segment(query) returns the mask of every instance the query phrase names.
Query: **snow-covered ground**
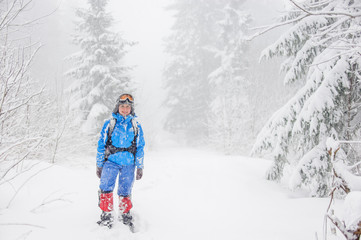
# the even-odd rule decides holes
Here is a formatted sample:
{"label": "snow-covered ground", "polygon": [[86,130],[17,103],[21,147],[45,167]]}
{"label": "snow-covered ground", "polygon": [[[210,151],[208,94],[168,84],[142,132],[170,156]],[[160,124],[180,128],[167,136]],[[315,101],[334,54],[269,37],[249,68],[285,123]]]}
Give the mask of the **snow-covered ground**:
{"label": "snow-covered ground", "polygon": [[[264,177],[270,162],[262,159],[234,156],[226,156],[208,151],[178,148],[169,148],[162,151],[146,152],[144,178],[134,183],[133,193],[134,213],[139,232],[132,234],[124,225],[117,223],[112,230],[95,224],[100,214],[97,204],[98,179],[95,174],[95,156],[86,156],[73,162],[52,165],[42,162],[11,182],[0,185],[0,240],[21,239],[35,240],[46,239],[88,239],[152,239],[156,240],[197,239],[238,239],[297,240],[316,239],[315,233],[321,240],[324,215],[330,199],[320,199],[303,197],[301,193],[291,192],[273,182],[266,181]],[[20,191],[14,196],[14,191],[20,187]],[[20,186],[29,178],[25,185]]]}

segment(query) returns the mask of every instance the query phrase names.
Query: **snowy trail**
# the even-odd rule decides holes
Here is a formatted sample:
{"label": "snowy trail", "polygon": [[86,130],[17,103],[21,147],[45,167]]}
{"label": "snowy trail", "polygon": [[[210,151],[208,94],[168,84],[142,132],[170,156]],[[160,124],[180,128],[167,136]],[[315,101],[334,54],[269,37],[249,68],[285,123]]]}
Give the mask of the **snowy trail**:
{"label": "snowy trail", "polygon": [[[140,231],[134,235],[122,224],[115,225],[113,229],[101,228],[95,224],[99,217],[100,211],[97,207],[97,198],[98,180],[95,176],[94,161],[88,157],[84,157],[82,167],[68,167],[54,166],[32,178],[27,185],[23,187],[8,209],[3,208],[11,196],[7,192],[13,192],[11,187],[6,188],[0,186],[0,195],[5,197],[0,199],[0,240],[15,239],[152,239],[156,240],[183,239],[269,239],[280,240],[315,239],[315,231],[321,236],[323,217],[329,199],[296,198],[290,193],[274,183],[264,180],[264,174],[270,163],[266,160],[243,157],[233,157],[197,150],[173,148],[160,152],[148,152],[145,163],[146,167],[143,179],[135,182],[133,192],[134,212]],[[42,164],[38,168],[45,168],[47,164]]]}
{"label": "snowy trail", "polygon": [[[136,202],[149,225],[147,232],[156,239],[239,239],[245,237],[249,239],[314,239],[315,231],[321,231],[324,211],[327,207],[328,199],[295,198],[276,184],[265,180],[265,173],[269,166],[269,161],[258,159],[235,157],[228,157],[221,155],[192,150],[183,150],[177,154],[172,152],[166,153],[154,153],[151,157],[152,162],[147,166],[148,178],[153,180],[152,184],[145,182],[143,186],[135,186]],[[177,156],[177,161],[171,161],[170,156]],[[148,204],[155,207],[147,209]],[[148,200],[145,206],[143,198]]]}

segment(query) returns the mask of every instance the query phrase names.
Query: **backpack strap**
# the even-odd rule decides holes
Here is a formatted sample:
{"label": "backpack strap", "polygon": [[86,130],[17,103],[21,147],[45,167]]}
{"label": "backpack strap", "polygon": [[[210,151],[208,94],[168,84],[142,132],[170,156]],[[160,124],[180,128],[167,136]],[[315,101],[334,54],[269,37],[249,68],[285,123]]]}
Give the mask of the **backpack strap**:
{"label": "backpack strap", "polygon": [[136,118],[132,118],[131,120],[133,129],[134,131],[134,137],[135,135],[134,139],[136,139],[138,135],[139,130],[137,122],[135,119]]}
{"label": "backpack strap", "polygon": [[107,137],[106,147],[110,145],[112,145],[112,141],[111,139],[112,133],[114,129],[116,122],[117,121],[116,118],[112,118],[111,120],[110,118],[110,122],[108,126]]}
{"label": "backpack strap", "polygon": [[109,125],[108,124],[107,140],[105,148],[105,160],[106,162],[109,156],[110,155],[118,152],[127,151],[133,154],[134,156],[134,162],[137,149],[137,138],[139,131],[138,125],[136,120],[133,117],[131,120],[132,125],[134,132],[134,137],[132,141],[131,146],[127,148],[118,148],[113,146],[112,143],[111,136],[114,129],[116,123],[116,119],[115,118],[111,119]]}
{"label": "backpack strap", "polygon": [[131,120],[133,129],[134,131],[134,136],[131,147],[130,147],[128,151],[132,153],[134,156],[134,161],[136,160],[135,157],[137,149],[137,138],[139,130],[137,122],[135,119],[136,118],[132,118]]}
{"label": "backpack strap", "polygon": [[110,123],[108,124],[107,135],[107,139],[105,147],[104,160],[105,163],[107,161],[110,154],[110,146],[112,146],[112,142],[111,137],[113,131],[116,123],[116,119],[115,118],[111,118],[113,119],[110,119]]}

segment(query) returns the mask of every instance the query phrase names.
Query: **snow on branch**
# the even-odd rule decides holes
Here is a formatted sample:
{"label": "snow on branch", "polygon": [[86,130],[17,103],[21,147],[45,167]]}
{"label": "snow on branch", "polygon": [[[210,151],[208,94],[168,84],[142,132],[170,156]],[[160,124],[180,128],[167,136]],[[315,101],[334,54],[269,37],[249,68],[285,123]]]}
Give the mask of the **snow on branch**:
{"label": "snow on branch", "polygon": [[344,16],[350,19],[360,18],[361,14],[352,14],[347,12],[327,11],[320,11],[316,12],[314,11],[310,11],[303,7],[302,7],[294,1],[293,0],[289,0],[292,4],[298,8],[303,14],[302,14],[296,18],[285,21],[278,23],[254,28],[251,30],[263,29],[265,29],[258,32],[247,38],[245,39],[249,41],[250,41],[268,32],[280,27],[300,22],[302,20],[311,16],[315,16],[336,17],[340,17]]}
{"label": "snow on branch", "polygon": [[40,20],[50,16],[56,12],[59,8],[60,6],[60,2],[57,7],[50,12],[46,14],[28,21],[20,23],[15,23],[15,21],[21,13],[25,11],[28,6],[34,1],[32,0],[13,0],[11,5],[3,16],[0,16],[0,31],[1,31],[6,28],[11,27],[21,27],[35,23],[36,23]]}
{"label": "snow on branch", "polygon": [[23,157],[22,157],[12,165],[6,169],[4,174],[0,177],[0,180],[4,179],[4,178],[10,171],[11,170],[26,159],[30,153],[31,153],[36,149],[37,149],[40,144],[41,144],[42,140],[40,140],[33,148],[28,150],[24,155]]}
{"label": "snow on branch", "polygon": [[341,161],[336,158],[336,153],[340,150],[341,146],[339,145],[346,143],[356,143],[361,144],[361,141],[337,141],[331,138],[328,138],[326,142],[326,147],[329,155],[331,156],[333,164],[333,169],[335,177],[340,179],[344,182],[344,186],[347,190],[348,189],[347,193],[351,191],[361,191],[361,176],[357,176],[351,173],[350,170],[354,167],[360,164],[360,162],[356,163],[355,165],[351,166],[351,168]]}
{"label": "snow on branch", "polygon": [[355,232],[350,231],[345,225],[343,222],[342,222],[337,218],[333,216],[327,215],[328,219],[336,226],[345,237],[348,240],[358,240],[360,236],[359,230]]}
{"label": "snow on branch", "polygon": [[[258,29],[265,29],[261,31],[256,33],[253,35],[247,38],[245,38],[245,40],[250,41],[256,38],[257,37],[262,35],[268,32],[277,28],[291,24],[298,22],[307,17],[312,16],[308,14],[307,14],[300,16],[294,19],[288,20],[280,23],[269,25],[258,27]],[[253,28],[254,31],[257,28]]]}
{"label": "snow on branch", "polygon": [[11,145],[4,149],[0,149],[0,157],[3,157],[5,153],[6,154],[9,151],[18,146],[24,145],[25,143],[32,142],[43,139],[39,137],[35,137],[37,138],[28,138],[24,139],[20,140],[22,139],[16,139],[18,140],[14,141],[15,143]]}
{"label": "snow on branch", "polygon": [[14,0],[6,13],[1,17],[2,19],[0,23],[0,31],[10,25],[10,23],[16,19],[19,15],[20,13],[24,11],[24,9],[33,1],[31,0],[29,1],[24,4],[23,5],[23,1],[18,0]]}
{"label": "snow on branch", "polygon": [[31,210],[32,213],[37,213],[39,210],[40,209],[46,206],[47,205],[51,204],[55,202],[65,202],[72,203],[72,201],[66,198],[63,197],[70,194],[64,194],[62,195],[61,196],[50,199],[44,199],[42,203],[36,207]]}
{"label": "snow on branch", "polygon": [[20,191],[30,180],[31,179],[36,176],[40,173],[47,170],[55,165],[51,165],[49,166],[48,166],[40,170],[32,175],[18,188],[13,196],[9,202],[6,208],[9,208],[13,201],[16,197],[17,195]]}
{"label": "snow on branch", "polygon": [[33,98],[42,94],[44,90],[44,87],[37,92],[28,97],[21,100],[19,101],[22,102],[17,105],[5,111],[2,111],[1,107],[0,109],[0,116],[6,113],[9,113],[14,111],[25,105],[27,105]]}
{"label": "snow on branch", "polygon": [[[347,166],[343,162],[336,158],[336,153],[340,150],[341,144],[348,143],[356,143],[360,145],[361,141],[337,141],[332,138],[328,138],[326,142],[326,147],[329,155],[330,155],[333,165],[333,171],[334,175],[333,184],[333,189],[331,192],[331,197],[329,205],[326,216],[337,229],[342,233],[347,240],[355,240],[360,239],[361,233],[361,209],[360,205],[361,199],[361,177],[353,175],[352,173],[347,170]],[[342,221],[338,218],[332,214],[329,214],[330,207],[334,197],[334,194],[337,189],[342,189],[347,195],[344,202],[343,213],[343,217]]]}
{"label": "snow on branch", "polygon": [[302,7],[293,0],[289,0],[289,1],[302,11],[306,13],[308,14],[306,15],[312,16],[310,15],[317,16],[315,15],[322,16],[346,16],[352,18],[354,18],[361,17],[361,14],[357,14],[355,15],[345,12],[331,12],[333,11],[327,12],[328,11],[317,12],[309,11]]}

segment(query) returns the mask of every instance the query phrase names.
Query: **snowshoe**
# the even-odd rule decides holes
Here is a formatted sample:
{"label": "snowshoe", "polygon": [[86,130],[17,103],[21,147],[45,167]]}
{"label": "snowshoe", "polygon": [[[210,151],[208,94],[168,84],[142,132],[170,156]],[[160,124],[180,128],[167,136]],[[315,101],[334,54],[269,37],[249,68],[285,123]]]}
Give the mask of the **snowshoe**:
{"label": "snowshoe", "polygon": [[132,233],[135,233],[135,227],[133,221],[133,217],[130,213],[130,212],[123,214],[119,217],[119,221],[123,222],[124,225],[127,225]]}
{"label": "snowshoe", "polygon": [[97,225],[103,226],[107,226],[109,229],[112,228],[113,224],[113,217],[111,213],[109,212],[102,212],[101,217],[100,215],[101,220],[97,222],[99,224]]}

